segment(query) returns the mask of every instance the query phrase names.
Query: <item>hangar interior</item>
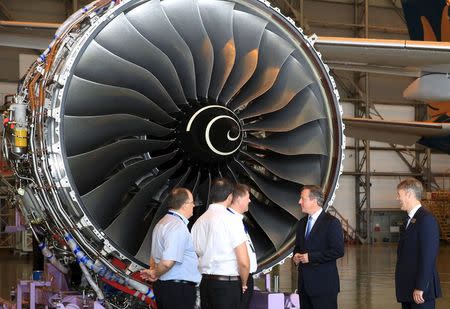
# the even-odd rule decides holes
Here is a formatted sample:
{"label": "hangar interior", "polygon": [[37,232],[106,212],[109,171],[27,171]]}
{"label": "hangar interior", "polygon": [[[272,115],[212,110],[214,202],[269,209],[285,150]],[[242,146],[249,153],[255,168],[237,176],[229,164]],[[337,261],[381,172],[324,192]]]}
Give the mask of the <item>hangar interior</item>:
{"label": "hangar interior", "polygon": [[[341,291],[339,302],[341,308],[396,308],[393,277],[396,257],[396,247],[404,214],[399,209],[395,188],[400,180],[410,176],[420,179],[426,188],[429,207],[436,208],[435,217],[442,216],[441,245],[438,265],[444,297],[437,301],[437,308],[450,308],[450,245],[450,155],[417,144],[405,146],[346,137],[342,171],[333,205],[327,210],[342,221],[347,242],[345,255],[338,263],[341,279]],[[68,0],[0,0],[0,105],[7,104],[17,90],[19,79],[27,73],[29,67],[41,53],[40,47],[51,39],[56,27],[90,1]],[[407,40],[409,36],[401,0],[272,0],[272,5],[279,8],[284,15],[292,18],[307,36],[358,38]],[[330,72],[336,83],[344,116],[406,121],[425,121],[430,118],[426,102],[404,99],[403,92],[416,78],[399,74],[372,71],[366,72],[332,67]],[[11,287],[18,280],[31,277],[31,233],[27,231],[8,233],[3,230],[6,226],[17,225],[16,211],[6,203],[7,189],[4,185],[1,189],[0,232],[0,297],[6,299],[10,297]],[[285,293],[294,292],[297,283],[295,268],[289,258],[271,269],[272,287]],[[264,283],[262,277],[257,284],[263,289]]]}

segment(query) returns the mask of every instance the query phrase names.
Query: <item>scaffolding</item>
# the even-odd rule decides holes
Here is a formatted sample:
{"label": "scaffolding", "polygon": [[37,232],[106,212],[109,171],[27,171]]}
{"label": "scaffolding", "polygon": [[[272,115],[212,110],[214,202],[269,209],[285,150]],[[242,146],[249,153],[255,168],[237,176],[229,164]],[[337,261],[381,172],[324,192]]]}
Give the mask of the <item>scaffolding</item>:
{"label": "scaffolding", "polygon": [[13,226],[15,222],[15,209],[9,206],[7,203],[5,187],[0,187],[0,249],[3,248],[13,249],[16,245],[16,241],[15,234],[7,231],[7,226]]}

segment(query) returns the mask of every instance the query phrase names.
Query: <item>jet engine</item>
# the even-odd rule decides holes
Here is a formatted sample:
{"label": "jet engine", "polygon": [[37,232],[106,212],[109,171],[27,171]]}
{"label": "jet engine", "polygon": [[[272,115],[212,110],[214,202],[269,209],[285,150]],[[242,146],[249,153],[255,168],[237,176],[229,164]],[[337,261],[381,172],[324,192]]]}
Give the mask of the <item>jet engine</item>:
{"label": "jet engine", "polygon": [[226,177],[249,186],[251,195],[250,211],[244,217],[258,257],[258,271],[266,272],[292,253],[297,222],[302,215],[298,204],[300,188],[305,184],[316,184],[322,187],[326,196],[325,206],[331,205],[342,169],[344,140],[339,97],[334,81],[314,46],[315,36],[307,37],[294,23],[266,1],[250,0],[149,0],[111,1],[99,0],[75,13],[57,32],[54,40],[30,69],[17,96],[8,122],[13,124],[15,111],[20,111],[20,133],[9,128],[5,145],[17,178],[15,191],[21,198],[19,204],[37,238],[57,255],[76,256],[80,264],[89,272],[144,294],[151,295],[133,274],[148,265],[152,228],[166,211],[165,201],[171,188],[182,186],[192,190],[196,206],[192,222],[208,208],[211,182],[217,177]]}

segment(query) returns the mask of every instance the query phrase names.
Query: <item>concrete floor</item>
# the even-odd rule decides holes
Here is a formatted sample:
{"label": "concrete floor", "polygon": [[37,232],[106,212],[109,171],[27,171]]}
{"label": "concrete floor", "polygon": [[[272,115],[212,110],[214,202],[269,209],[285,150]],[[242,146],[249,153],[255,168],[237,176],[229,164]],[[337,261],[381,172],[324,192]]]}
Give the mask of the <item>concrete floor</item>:
{"label": "concrete floor", "polygon": [[[362,308],[371,309],[379,308],[386,309],[400,308],[400,305],[396,302],[395,295],[394,275],[396,259],[396,244],[379,244],[371,246],[347,246],[345,256],[340,260],[338,265],[340,273],[341,285],[341,292],[339,296],[339,302],[340,308],[347,309],[358,309]],[[441,309],[446,309],[450,308],[450,246],[442,243],[440,249],[440,253],[438,257],[438,270],[440,277],[443,297],[437,300],[436,304],[436,308]]]}
{"label": "concrete floor", "polygon": [[[377,245],[347,246],[344,258],[338,261],[341,283],[341,292],[338,300],[340,309],[380,309],[397,309],[401,306],[395,301],[394,272],[396,257],[396,244],[378,244]],[[10,288],[19,279],[29,278],[31,274],[31,258],[11,254],[9,250],[0,250],[0,297],[9,299]],[[438,260],[438,269],[441,280],[441,285],[444,296],[437,301],[437,309],[450,309],[450,245],[442,243]],[[289,260],[279,269],[280,279],[280,290],[287,292],[295,290],[296,277]]]}
{"label": "concrete floor", "polygon": [[[341,291],[338,298],[339,309],[398,309],[402,306],[396,302],[394,276],[395,269],[397,244],[382,243],[374,245],[350,245],[345,247],[345,254],[343,258],[338,260],[338,267],[340,275]],[[443,295],[437,302],[437,309],[450,309],[450,245],[445,243],[441,243],[440,252],[438,259],[438,271],[440,276]],[[297,273],[293,265],[290,260],[286,260],[286,262],[277,269],[274,269],[272,278],[279,274],[279,290],[286,293],[293,291],[297,288]],[[261,278],[256,281],[258,287],[263,288],[265,284]],[[272,288],[275,286],[272,281]]]}

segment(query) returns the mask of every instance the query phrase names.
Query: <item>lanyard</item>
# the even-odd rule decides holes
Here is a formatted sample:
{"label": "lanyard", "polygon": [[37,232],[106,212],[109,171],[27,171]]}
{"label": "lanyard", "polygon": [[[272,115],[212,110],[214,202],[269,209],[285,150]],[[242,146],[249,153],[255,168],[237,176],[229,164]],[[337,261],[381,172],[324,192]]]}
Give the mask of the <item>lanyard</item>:
{"label": "lanyard", "polygon": [[[247,228],[243,222],[242,223],[247,237],[247,241],[251,248],[254,253],[255,253],[255,249],[252,242],[248,232]],[[229,209],[231,208],[227,208],[227,211],[231,212],[230,213],[234,215],[235,213],[231,210]]]}
{"label": "lanyard", "polygon": [[178,214],[174,212],[170,211],[168,211],[168,214],[179,218],[183,223],[185,223],[184,219]]}

